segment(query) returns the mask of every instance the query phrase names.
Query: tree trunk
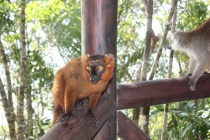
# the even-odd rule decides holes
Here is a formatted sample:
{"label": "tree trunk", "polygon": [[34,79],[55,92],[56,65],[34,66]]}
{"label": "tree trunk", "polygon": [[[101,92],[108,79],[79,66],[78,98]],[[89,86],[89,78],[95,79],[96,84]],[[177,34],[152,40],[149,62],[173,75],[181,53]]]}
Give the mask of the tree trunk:
{"label": "tree trunk", "polygon": [[[153,7],[153,0],[147,0],[149,1],[144,1],[146,11],[147,25],[145,41],[145,45],[143,59],[141,74],[141,81],[146,81],[147,79],[147,71],[148,63],[150,52],[151,43],[152,33],[152,23]],[[142,127],[144,132],[148,135],[149,135],[148,125],[149,123],[149,114],[150,108],[149,106],[147,107],[143,107],[142,118]]]}
{"label": "tree trunk", "polygon": [[134,108],[133,111],[133,119],[132,119],[137,126],[139,126],[140,113],[141,109],[142,108]]}
{"label": "tree trunk", "polygon": [[32,99],[31,94],[31,86],[29,86],[29,88],[26,94],[26,100],[27,114],[28,115],[27,118],[27,122],[26,129],[27,127],[26,134],[28,140],[30,136],[33,136],[33,121],[32,116],[33,118],[34,109],[32,107],[32,102],[31,97]]}
{"label": "tree trunk", "polygon": [[8,65],[8,63],[4,49],[0,39],[0,54],[2,57],[1,59],[3,64],[6,77],[7,84],[7,88],[8,100],[7,97],[6,92],[4,88],[4,86],[1,80],[1,76],[0,79],[0,91],[1,97],[3,104],[3,106],[5,113],[6,118],[8,123],[10,136],[11,140],[16,140],[15,122],[15,116],[13,104],[12,95],[12,91],[11,82],[10,73]]}
{"label": "tree trunk", "polygon": [[[133,119],[132,119],[137,126],[139,126],[140,113],[141,109],[142,108],[133,108],[133,113],[132,111],[133,115]],[[137,82],[140,81],[141,77],[141,71],[142,65],[140,65],[139,69],[137,71],[136,76],[136,80]]]}
{"label": "tree trunk", "polygon": [[[150,49],[149,57],[150,57],[152,53],[153,53],[157,43],[159,41],[159,37],[155,35],[154,31],[152,29],[152,35]],[[139,125],[139,121],[140,113],[141,108],[134,108],[133,111],[133,120],[137,126]],[[142,66],[140,66],[137,72],[136,77],[136,81],[139,82],[141,78],[141,72]]]}
{"label": "tree trunk", "polygon": [[11,114],[9,109],[9,105],[7,101],[6,94],[5,89],[4,91],[4,86],[1,80],[1,77],[0,80],[0,92],[3,105],[3,106],[5,113],[6,118],[8,123],[10,136],[11,140],[16,140],[16,135],[14,121],[11,116]]}
{"label": "tree trunk", "polygon": [[169,29],[171,21],[175,8],[177,4],[177,1],[179,0],[174,0],[172,4],[171,10],[168,17],[167,24],[166,23],[162,39],[160,44],[158,50],[155,60],[151,69],[151,74],[150,72],[149,80],[152,80],[154,76],[154,74],[158,64],[162,51],[163,45],[166,39]]}
{"label": "tree trunk", "polygon": [[26,49],[25,32],[25,10],[26,4],[25,0],[21,0],[20,3],[20,8],[21,6],[20,13],[20,48],[21,52],[20,57],[20,75],[19,73],[20,86],[18,92],[18,100],[17,111],[17,115],[18,133],[18,138],[19,140],[23,140],[25,139],[24,134],[25,136],[25,128],[24,111],[24,98],[26,86],[26,58],[27,60],[26,53]]}
{"label": "tree trunk", "polygon": [[[165,140],[167,136],[166,133],[167,135],[167,124],[168,110],[169,104],[165,104],[164,106],[163,121],[162,127],[161,140]],[[174,51],[172,50],[171,49],[169,59],[168,74],[167,78],[171,78],[172,68],[173,61],[173,57]],[[176,23],[177,9],[177,3],[174,8],[175,9],[174,11],[172,25],[172,32],[175,32]]]}
{"label": "tree trunk", "polygon": [[164,108],[163,119],[162,129],[161,136],[161,140],[165,140],[166,138],[167,126],[166,128],[167,124],[168,110],[168,105],[170,104],[164,104]]}

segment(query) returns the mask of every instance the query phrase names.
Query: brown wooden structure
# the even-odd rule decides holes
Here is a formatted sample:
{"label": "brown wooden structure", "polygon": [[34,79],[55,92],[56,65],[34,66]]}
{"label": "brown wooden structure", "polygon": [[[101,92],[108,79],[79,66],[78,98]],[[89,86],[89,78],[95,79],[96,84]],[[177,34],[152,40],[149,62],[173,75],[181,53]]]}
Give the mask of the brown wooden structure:
{"label": "brown wooden structure", "polygon": [[165,79],[155,80],[125,84],[120,84],[117,86],[118,102],[117,109],[124,109],[140,107],[155,105],[169,103],[182,101],[189,100],[205,98],[210,97],[210,74],[202,74],[204,75],[200,78],[199,78],[196,84],[196,90],[192,92],[189,88],[189,78],[187,77],[175,78]]}
{"label": "brown wooden structure", "polygon": [[[117,112],[116,110],[139,107],[175,102],[179,101],[203,98],[210,97],[210,75],[206,74],[199,79],[196,86],[196,91],[191,92],[188,86],[189,79],[185,77],[179,78],[155,80],[125,84],[120,84],[116,86],[116,76],[115,74],[104,94],[99,101],[94,111],[95,116],[99,121],[99,127],[95,128],[91,119],[85,116],[88,107],[82,105],[75,109],[75,113],[79,119],[71,119],[67,122],[62,122],[58,123],[51,128],[40,140],[92,140],[90,139],[99,140],[115,140],[117,135],[123,139],[130,140],[150,140],[150,138],[146,135],[124,114],[120,111]],[[82,0],[82,50],[83,53],[94,54],[102,54],[111,53],[116,56],[117,21],[117,0]]]}

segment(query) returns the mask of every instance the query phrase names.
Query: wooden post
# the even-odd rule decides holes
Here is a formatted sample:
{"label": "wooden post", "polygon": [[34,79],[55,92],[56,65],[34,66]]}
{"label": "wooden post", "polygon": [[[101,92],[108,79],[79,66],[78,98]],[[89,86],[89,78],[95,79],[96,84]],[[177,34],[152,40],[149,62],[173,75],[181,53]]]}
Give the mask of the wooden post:
{"label": "wooden post", "polygon": [[[105,54],[110,53],[115,55],[116,58],[116,50],[117,28],[117,5],[118,1],[116,0],[81,0],[82,10],[81,15],[82,13],[82,55],[87,54],[93,55],[94,54]],[[100,131],[95,137],[94,139],[97,140],[102,140],[100,139],[107,140],[115,140],[116,138],[116,111],[115,111],[108,121],[105,124]],[[109,95],[115,102],[116,100],[116,74],[114,74],[113,78],[110,83],[105,93]]]}
{"label": "wooden post", "polygon": [[82,10],[81,15],[82,13],[82,54],[86,54],[87,53],[91,55],[92,54],[102,54],[111,53],[115,55],[116,55],[116,48],[117,28],[117,0],[81,0]]}

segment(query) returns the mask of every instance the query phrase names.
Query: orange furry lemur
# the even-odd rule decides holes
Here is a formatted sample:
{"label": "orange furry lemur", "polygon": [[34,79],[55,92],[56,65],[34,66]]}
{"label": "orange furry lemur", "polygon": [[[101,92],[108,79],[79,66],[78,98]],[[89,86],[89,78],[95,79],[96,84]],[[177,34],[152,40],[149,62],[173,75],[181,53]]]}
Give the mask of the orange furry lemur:
{"label": "orange furry lemur", "polygon": [[78,100],[86,98],[89,98],[88,114],[93,120],[97,127],[98,122],[93,113],[93,109],[94,109],[99,99],[101,94],[107,86],[110,79],[112,78],[115,65],[115,57],[111,54],[107,54],[105,55],[85,55],[85,56],[73,59],[70,61],[62,68],[56,73],[54,80],[54,84],[52,90],[55,108],[54,106],[54,113],[52,125],[54,125],[59,117],[60,115],[61,120],[66,118],[68,119],[74,116],[73,111],[75,103]]}

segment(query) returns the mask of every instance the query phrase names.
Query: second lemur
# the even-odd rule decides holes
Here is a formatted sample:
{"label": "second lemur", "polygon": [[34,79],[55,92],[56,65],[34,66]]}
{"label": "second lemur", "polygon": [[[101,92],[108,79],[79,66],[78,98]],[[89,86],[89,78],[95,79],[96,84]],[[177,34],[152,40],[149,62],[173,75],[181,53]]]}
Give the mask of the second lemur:
{"label": "second lemur", "polygon": [[202,75],[205,70],[205,69],[209,68],[210,60],[210,19],[208,19],[208,20],[201,25],[201,26],[194,30],[187,32],[181,32],[181,31],[173,33],[170,40],[171,44],[171,48],[175,50],[179,50],[183,51],[188,54],[188,55],[190,58],[189,66],[188,75],[190,79],[190,88],[193,92],[195,90],[196,82],[201,75]]}

